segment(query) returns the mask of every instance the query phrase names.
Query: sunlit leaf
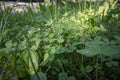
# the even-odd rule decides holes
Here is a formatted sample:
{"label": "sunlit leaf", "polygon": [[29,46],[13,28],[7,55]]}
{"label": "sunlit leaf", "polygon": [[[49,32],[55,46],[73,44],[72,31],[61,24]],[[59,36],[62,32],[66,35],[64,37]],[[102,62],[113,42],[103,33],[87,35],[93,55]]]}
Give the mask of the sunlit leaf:
{"label": "sunlit leaf", "polygon": [[55,59],[55,54],[45,53],[44,55],[44,59],[41,63],[40,65],[44,66],[45,65],[49,62],[53,61],[54,57]]}
{"label": "sunlit leaf", "polygon": [[60,38],[61,39],[57,39],[57,40],[59,43],[63,43],[64,41],[64,39]]}
{"label": "sunlit leaf", "polygon": [[10,40],[11,41],[7,41],[5,44],[5,45],[7,49],[11,49],[12,47],[12,41]]}
{"label": "sunlit leaf", "polygon": [[[26,67],[28,71],[32,75],[35,73],[35,70],[37,70],[38,69],[38,56],[37,56],[37,53],[33,51],[30,51],[30,53],[27,52],[27,51],[25,51],[23,52],[23,58],[25,62],[27,65]],[[30,58],[30,57],[32,57]],[[32,61],[31,60],[32,59]],[[36,69],[34,70],[34,69]],[[33,63],[32,62],[33,62]],[[27,67],[28,66],[28,67]]]}
{"label": "sunlit leaf", "polygon": [[46,52],[44,55],[44,60],[47,60],[49,56],[48,52],[47,54]]}

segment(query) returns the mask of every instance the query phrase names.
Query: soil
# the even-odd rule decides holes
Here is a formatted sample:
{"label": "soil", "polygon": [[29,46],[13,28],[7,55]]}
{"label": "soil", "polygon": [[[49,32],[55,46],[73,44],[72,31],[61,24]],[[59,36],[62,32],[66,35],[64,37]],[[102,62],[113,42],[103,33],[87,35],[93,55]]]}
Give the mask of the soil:
{"label": "soil", "polygon": [[10,2],[12,1],[8,2],[1,2],[0,0],[0,11],[6,10],[4,9],[9,7],[13,9],[12,10],[11,12],[13,13],[18,12],[22,12],[27,11],[28,6],[30,8],[35,12],[37,12],[39,7],[39,3],[34,3],[20,2]]}

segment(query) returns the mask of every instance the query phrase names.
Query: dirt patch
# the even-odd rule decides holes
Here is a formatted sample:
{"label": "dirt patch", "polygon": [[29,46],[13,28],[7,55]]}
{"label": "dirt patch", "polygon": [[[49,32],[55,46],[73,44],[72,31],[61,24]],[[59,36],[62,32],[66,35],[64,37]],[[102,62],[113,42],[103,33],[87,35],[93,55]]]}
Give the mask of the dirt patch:
{"label": "dirt patch", "polygon": [[0,10],[2,11],[6,9],[4,8],[9,8],[7,7],[12,8],[12,12],[11,10],[12,13],[19,12],[23,12],[28,10],[28,8],[30,8],[35,12],[36,12],[40,9],[38,9],[39,7],[39,3],[33,3],[19,2],[0,2]]}

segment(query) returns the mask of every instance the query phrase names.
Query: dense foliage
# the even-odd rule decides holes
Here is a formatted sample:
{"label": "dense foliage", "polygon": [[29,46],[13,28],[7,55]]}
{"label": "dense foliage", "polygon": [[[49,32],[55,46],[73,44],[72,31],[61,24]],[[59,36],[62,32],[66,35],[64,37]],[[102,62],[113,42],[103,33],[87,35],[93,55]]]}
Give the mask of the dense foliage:
{"label": "dense foliage", "polygon": [[72,3],[70,2],[66,2],[57,6],[55,3],[49,4],[51,3],[39,4],[39,10],[37,13],[33,12],[31,8],[28,8],[28,11],[23,13],[10,13],[11,9],[9,7],[0,14],[0,21],[1,19],[0,26],[0,80],[57,80],[119,80],[120,70],[120,5],[115,3],[118,1],[113,0],[93,2],[87,1]]}

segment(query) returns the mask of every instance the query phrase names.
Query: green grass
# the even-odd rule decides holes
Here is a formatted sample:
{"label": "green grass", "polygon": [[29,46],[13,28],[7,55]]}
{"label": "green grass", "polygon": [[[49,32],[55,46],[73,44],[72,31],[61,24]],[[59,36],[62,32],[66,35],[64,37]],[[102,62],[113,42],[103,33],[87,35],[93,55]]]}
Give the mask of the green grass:
{"label": "green grass", "polygon": [[119,80],[120,70],[120,24],[120,5],[115,4],[110,0],[111,2],[107,1],[95,2],[84,1],[75,3],[67,2],[62,5],[58,5],[58,7],[54,4],[39,4],[39,12],[36,13],[31,10],[31,8],[28,9],[28,12],[20,13],[11,13],[9,8],[4,11],[0,15],[1,24],[0,29],[0,80],[14,80],[18,79],[25,80],[111,80],[109,79],[115,80]]}

